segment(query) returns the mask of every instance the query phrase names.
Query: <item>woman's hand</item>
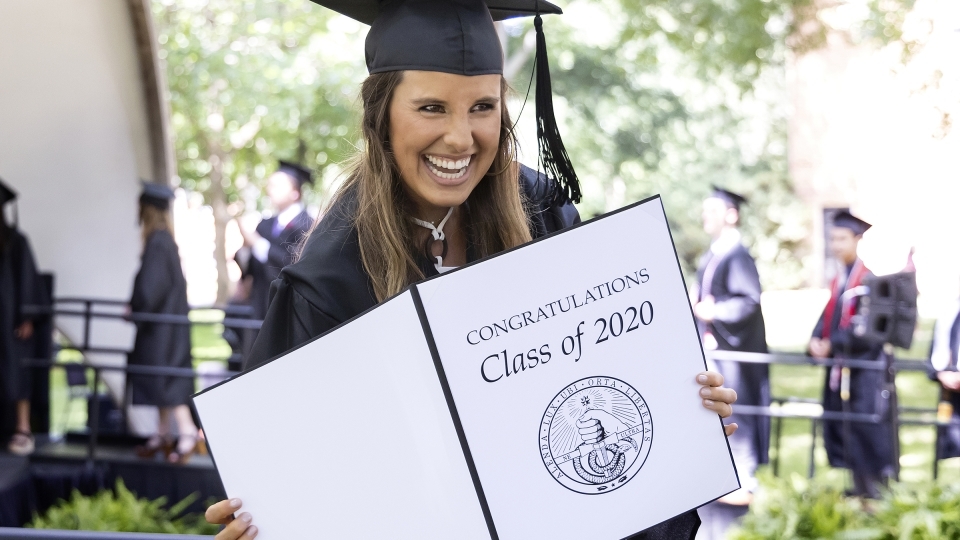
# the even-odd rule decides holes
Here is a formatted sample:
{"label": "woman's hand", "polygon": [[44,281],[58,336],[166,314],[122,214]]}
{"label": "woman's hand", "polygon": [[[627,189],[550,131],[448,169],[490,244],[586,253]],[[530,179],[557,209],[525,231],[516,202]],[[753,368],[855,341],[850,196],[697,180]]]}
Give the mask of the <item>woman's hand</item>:
{"label": "woman's hand", "polygon": [[[737,401],[737,395],[735,390],[722,387],[724,381],[723,376],[716,372],[707,371],[698,374],[697,381],[702,387],[699,392],[699,394],[703,401],[703,406],[707,409],[716,412],[722,418],[727,418],[731,416],[733,412],[732,404]],[[735,422],[724,426],[724,429],[727,436],[731,435],[737,430],[738,426]]]}
{"label": "woman's hand", "polygon": [[236,498],[221,501],[209,507],[205,514],[206,520],[211,523],[226,525],[216,536],[214,540],[251,540],[257,536],[258,530],[256,526],[252,525],[252,516],[248,513],[241,513],[234,518],[234,514],[243,506],[241,500]]}

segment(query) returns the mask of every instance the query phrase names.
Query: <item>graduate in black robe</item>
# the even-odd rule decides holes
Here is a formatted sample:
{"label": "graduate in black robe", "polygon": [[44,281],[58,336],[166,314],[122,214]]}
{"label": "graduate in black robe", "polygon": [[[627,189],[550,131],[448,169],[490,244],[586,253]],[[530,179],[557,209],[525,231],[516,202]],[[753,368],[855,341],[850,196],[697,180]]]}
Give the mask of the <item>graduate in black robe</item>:
{"label": "graduate in black robe", "polygon": [[[36,267],[35,260],[27,237],[19,231],[15,219],[9,224],[3,211],[8,204],[15,201],[17,194],[0,179],[0,398],[3,402],[0,408],[5,417],[13,415],[14,432],[2,435],[12,435],[7,449],[18,456],[33,453],[34,443],[30,419],[30,402],[33,385],[32,370],[22,364],[25,359],[33,359],[34,339],[41,339],[39,335],[35,336],[36,325],[43,315],[26,312],[25,306],[44,306],[50,304]],[[1,423],[6,427],[11,423],[7,418]]]}
{"label": "graduate in black robe", "polygon": [[938,409],[938,420],[946,424],[937,427],[936,454],[935,460],[960,457],[960,371],[958,371],[958,356],[960,356],[960,300],[958,300],[936,321],[928,361],[928,373],[932,381],[938,382],[941,388],[940,403]]}
{"label": "graduate in black robe", "polygon": [[[853,321],[859,310],[861,293],[858,289],[872,274],[857,256],[857,246],[862,235],[871,225],[843,210],[835,216],[830,234],[830,250],[842,267],[831,284],[831,297],[813,332],[809,349],[811,356],[821,358],[869,360],[881,362],[882,345],[868,341],[855,334]],[[846,421],[823,421],[824,444],[831,466],[850,469],[853,474],[855,495],[875,498],[879,496],[879,486],[893,471],[893,452],[889,424],[885,422],[871,423]],[[827,411],[886,415],[889,398],[884,396],[884,370],[866,370],[835,366],[826,370],[823,393],[823,408]],[[846,400],[843,390],[849,386],[849,396]]]}
{"label": "graduate in black robe", "polygon": [[[158,314],[187,316],[189,312],[185,281],[177,245],[172,235],[169,217],[169,204],[174,194],[168,187],[146,182],[140,200],[140,219],[144,237],[144,246],[141,258],[141,266],[135,278],[129,307],[133,314]],[[137,450],[141,457],[151,457],[162,449],[170,461],[179,462],[187,460],[196,447],[197,431],[187,404],[190,397],[195,391],[193,378],[188,377],[145,375],[130,375],[133,404],[158,406],[160,417],[158,433]],[[192,368],[190,325],[183,323],[135,322],[137,330],[133,349],[128,358],[129,365]],[[180,438],[175,448],[170,433],[171,421],[176,421]]]}
{"label": "graduate in black robe", "polygon": [[[697,284],[692,292],[692,302],[705,350],[737,351],[766,353],[767,349],[764,320],[761,309],[761,286],[755,262],[743,242],[738,230],[741,206],[748,201],[743,196],[714,186],[712,195],[704,201],[702,214],[704,230],[712,237],[711,248],[701,257],[697,272]],[[723,498],[717,503],[701,509],[702,527],[700,538],[722,538],[727,530],[745,511],[757,486],[755,472],[758,466],[768,462],[769,434],[769,416],[734,415],[733,420],[740,428],[729,439],[742,489]],[[770,406],[769,367],[765,364],[740,363],[728,360],[711,361],[711,367],[724,375],[725,385],[737,391],[738,403],[753,406]]]}
{"label": "graduate in black robe", "polygon": [[[580,198],[579,183],[560,140],[552,110],[546,58],[541,32],[538,56],[537,112],[541,163],[551,179],[515,164],[515,139],[504,100],[503,55],[493,18],[560,11],[553,5],[532,0],[510,2],[511,8],[489,9],[483,0],[404,0],[388,3],[360,0],[353,2],[319,2],[372,26],[365,43],[369,76],[361,88],[363,148],[323,218],[309,236],[299,261],[283,269],[272,287],[271,301],[260,334],[244,367],[252,369],[358,315],[415,282],[577,223],[580,217],[572,204]],[[700,522],[695,510],[636,535],[637,540],[692,539]],[[231,517],[239,508],[226,500],[209,507],[206,517],[215,523],[229,523],[221,534],[224,540],[233,540],[257,526]],[[715,400],[705,407],[727,413],[734,392],[719,388],[718,376],[709,392]],[[563,269],[517,269],[521,271],[559,271]]]}
{"label": "graduate in black robe", "polygon": [[313,220],[302,205],[302,191],[304,184],[312,183],[312,176],[309,170],[291,162],[280,160],[278,168],[268,179],[267,193],[276,214],[260,221],[254,232],[246,231],[241,224],[240,229],[244,239],[244,248],[235,258],[243,271],[243,277],[252,279],[249,297],[254,319],[262,319],[266,313],[271,283],[277,278],[282,268],[293,262],[295,250],[311,227]]}

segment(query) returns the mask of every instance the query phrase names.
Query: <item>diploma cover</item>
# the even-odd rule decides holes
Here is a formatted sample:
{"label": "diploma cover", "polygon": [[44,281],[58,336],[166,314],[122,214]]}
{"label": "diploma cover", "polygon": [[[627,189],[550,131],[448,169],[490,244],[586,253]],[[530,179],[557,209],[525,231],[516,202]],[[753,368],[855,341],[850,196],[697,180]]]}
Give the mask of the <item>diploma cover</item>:
{"label": "diploma cover", "polygon": [[658,196],[419,283],[286,355],[197,394],[193,400],[227,496],[241,498],[265,540],[309,538],[622,539],[740,488],[720,418],[702,407],[695,376],[706,366],[674,245]]}

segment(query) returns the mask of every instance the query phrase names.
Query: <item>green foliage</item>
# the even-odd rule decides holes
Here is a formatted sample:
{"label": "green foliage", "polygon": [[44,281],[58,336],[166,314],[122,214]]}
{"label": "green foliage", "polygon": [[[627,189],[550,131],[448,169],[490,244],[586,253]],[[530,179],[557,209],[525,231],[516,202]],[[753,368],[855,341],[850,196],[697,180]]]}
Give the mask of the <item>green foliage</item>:
{"label": "green foliage", "polygon": [[328,29],[334,14],[306,0],[192,0],[188,1],[154,0],[153,9],[161,56],[166,63],[179,176],[184,187],[205,194],[210,203],[221,188],[228,203],[241,200],[261,206],[265,179],[276,167],[276,157],[297,160],[322,174],[325,168],[342,160],[352,147],[356,111],[354,97],[363,74],[362,54],[351,47],[362,26]]}
{"label": "green foliage", "polygon": [[[661,192],[685,271],[690,272],[709,241],[700,229],[700,205],[712,182],[746,193],[752,200],[743,217],[744,232],[758,262],[765,289],[803,286],[802,263],[810,230],[807,215],[788,177],[786,124],[788,116],[785,67],[788,57],[822,46],[829,32],[843,32],[851,41],[883,44],[902,39],[903,20],[915,0],[869,0],[856,6],[813,0],[571,0],[561,3],[568,16],[546,19],[557,107],[569,153],[584,184],[583,216],[606,211]],[[314,168],[325,178],[317,192],[325,195],[340,163],[357,143],[355,97],[364,74],[361,25],[348,23],[307,0],[153,0],[158,37],[167,68],[179,175],[185,188],[203,193],[221,229],[238,202],[263,207],[263,185],[276,157],[295,158]],[[527,64],[510,83],[525,91],[532,61],[529,44],[531,21],[507,23],[507,66]],[[842,8],[858,9],[859,17],[830,17]],[[218,251],[218,272],[225,273],[227,255]],[[827,23],[851,19],[844,29]]]}
{"label": "green foliage", "polygon": [[954,485],[893,483],[884,493],[881,500],[862,502],[858,499],[845,497],[838,488],[822,482],[812,482],[794,473],[789,479],[779,479],[767,474],[760,477],[762,487],[743,522],[741,527],[730,534],[731,540],[789,540],[798,539],[867,540],[942,540],[960,538],[960,486]]}
{"label": "green foliage", "polygon": [[882,533],[877,538],[881,540],[932,540],[960,538],[960,487],[955,484],[947,485],[930,484],[915,488],[905,485],[900,484],[892,486],[877,506],[873,518]]}
{"label": "green foliage", "polygon": [[152,501],[139,498],[126,488],[122,480],[118,479],[114,490],[105,490],[93,496],[84,496],[75,490],[69,500],[61,502],[48,510],[44,516],[35,516],[29,527],[40,529],[77,530],[209,535],[218,533],[219,526],[207,523],[200,514],[184,514],[185,510],[197,499],[196,493],[166,509],[166,499],[162,497]]}
{"label": "green foliage", "polygon": [[855,538],[875,538],[875,531],[866,531],[866,515],[857,499],[847,499],[839,489],[825,484],[812,482],[795,473],[788,479],[775,478],[769,475],[761,476],[762,487],[743,522],[742,527],[729,536],[733,540],[798,539],[820,539],[851,540]]}

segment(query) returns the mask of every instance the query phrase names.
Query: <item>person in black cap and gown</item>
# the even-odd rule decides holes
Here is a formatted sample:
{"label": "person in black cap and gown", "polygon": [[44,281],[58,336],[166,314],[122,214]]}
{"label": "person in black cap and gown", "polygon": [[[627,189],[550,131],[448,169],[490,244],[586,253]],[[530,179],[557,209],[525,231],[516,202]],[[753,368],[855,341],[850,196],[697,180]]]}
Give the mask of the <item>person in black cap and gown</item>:
{"label": "person in black cap and gown", "polygon": [[50,302],[40,281],[28,238],[18,228],[16,218],[10,224],[4,211],[9,203],[13,203],[18,195],[0,179],[0,375],[3,404],[0,410],[15,409],[15,430],[8,444],[8,450],[15,455],[28,455],[34,451],[35,443],[30,420],[30,402],[32,385],[32,370],[21,363],[27,358],[39,314],[26,313],[25,306],[43,306]]}
{"label": "person in black cap and gown", "polygon": [[261,220],[255,231],[247,231],[237,219],[244,242],[244,247],[237,255],[236,259],[241,266],[244,278],[248,277],[252,279],[250,287],[250,302],[254,318],[261,319],[266,315],[270,285],[278,276],[282,268],[293,262],[295,248],[309,230],[313,220],[305,210],[302,203],[302,189],[304,184],[312,182],[312,174],[306,169],[291,162],[280,160],[278,169],[268,178],[267,193],[275,213],[272,217]]}
{"label": "person in black cap and gown", "polygon": [[[854,332],[854,319],[858,314],[864,281],[873,275],[857,254],[859,240],[871,225],[846,211],[840,211],[835,215],[829,235],[829,248],[840,267],[831,284],[831,297],[813,332],[809,345],[809,354],[816,358],[848,359],[881,361],[882,345],[865,340]],[[833,420],[823,422],[823,434],[824,444],[831,466],[851,469],[854,482],[853,494],[871,498],[879,497],[879,485],[892,473],[893,455],[889,425],[885,422],[871,423]],[[827,369],[823,392],[823,406],[825,411],[885,415],[888,399],[884,394],[883,371],[848,368],[838,365]]]}
{"label": "person in black cap and gown", "polygon": [[[185,282],[177,245],[173,237],[169,209],[174,193],[169,187],[154,183],[145,183],[139,201],[139,219],[142,230],[143,246],[140,269],[136,276],[129,306],[132,314],[159,314],[188,316],[189,312]],[[185,463],[197,447],[198,431],[186,402],[195,391],[193,378],[149,375],[131,375],[133,404],[157,406],[159,410],[159,430],[136,450],[141,457],[149,458],[163,451],[170,462]],[[190,325],[139,321],[134,320],[137,330],[133,349],[127,362],[132,365],[192,368]],[[176,421],[179,437],[175,445],[170,430],[172,421]]]}
{"label": "person in black cap and gown", "polygon": [[956,457],[960,457],[960,370],[958,370],[958,356],[960,356],[960,299],[952,302],[949,307],[936,321],[928,361],[928,372],[931,379],[941,386],[941,396],[938,412],[938,420],[945,424],[938,426],[935,459],[939,460]]}
{"label": "person in black cap and gown", "polygon": [[[740,207],[748,201],[743,196],[714,186],[712,195],[704,200],[702,215],[704,231],[713,238],[709,250],[701,257],[697,273],[697,282],[691,297],[705,350],[738,351],[767,353],[764,321],[761,309],[761,286],[755,262],[745,246],[738,228],[740,221]],[[755,472],[759,464],[767,463],[769,442],[769,417],[738,415],[733,418],[740,428],[728,439],[743,488],[723,498],[719,502],[701,510],[702,525],[700,537],[721,538],[725,529],[732,524],[735,516],[744,513],[757,486]],[[737,403],[754,406],[768,406],[770,402],[768,366],[764,364],[741,363],[727,360],[710,361],[709,365],[724,376],[725,384],[737,392]],[[744,508],[739,512],[728,512],[730,505]]]}
{"label": "person in black cap and gown", "polygon": [[[527,242],[581,221],[572,203],[580,198],[579,184],[560,139],[552,111],[549,77],[541,19],[537,14],[537,109],[541,173],[516,164],[516,140],[505,101],[507,88],[503,75],[503,54],[493,18],[560,11],[550,3],[536,0],[516,0],[497,4],[511,9],[491,9],[481,0],[400,0],[384,3],[373,0],[325,0],[320,3],[372,26],[366,38],[366,58],[370,75],[361,86],[363,144],[327,210],[306,241],[299,260],[283,269],[271,289],[272,296],[264,324],[244,368],[255,368],[350,319],[418,281]],[[206,519],[216,523],[228,523],[217,540],[249,539],[258,532],[249,513],[237,514],[242,502],[233,498],[209,507]],[[700,396],[707,408],[728,417],[736,393],[723,387],[720,374],[702,372]],[[640,534],[637,538],[692,538],[700,521],[693,510]]]}

